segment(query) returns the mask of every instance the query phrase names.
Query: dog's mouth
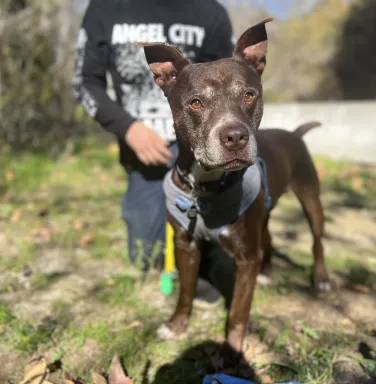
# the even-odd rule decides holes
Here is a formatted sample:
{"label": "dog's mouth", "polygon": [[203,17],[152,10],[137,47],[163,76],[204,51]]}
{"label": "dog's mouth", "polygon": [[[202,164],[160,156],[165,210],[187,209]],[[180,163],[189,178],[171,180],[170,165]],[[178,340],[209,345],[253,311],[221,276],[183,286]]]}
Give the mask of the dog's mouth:
{"label": "dog's mouth", "polygon": [[198,162],[201,168],[206,172],[207,172],[220,169],[225,171],[228,172],[237,171],[242,169],[247,168],[253,164],[254,164],[254,161],[250,160],[246,160],[241,158],[236,158],[229,161],[223,163],[213,164],[206,164],[198,159]]}
{"label": "dog's mouth", "polygon": [[226,171],[235,171],[243,169],[248,167],[254,163],[252,161],[248,161],[244,159],[234,158],[236,159],[231,160],[222,165],[222,168]]}

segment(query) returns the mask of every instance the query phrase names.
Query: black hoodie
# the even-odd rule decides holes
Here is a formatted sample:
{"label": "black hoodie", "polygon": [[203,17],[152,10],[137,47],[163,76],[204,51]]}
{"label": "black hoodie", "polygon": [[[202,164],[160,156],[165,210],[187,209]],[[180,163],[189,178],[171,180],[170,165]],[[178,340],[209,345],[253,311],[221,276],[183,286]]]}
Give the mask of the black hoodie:
{"label": "black hoodie", "polygon": [[[121,153],[121,162],[128,170],[142,166],[135,155],[125,143],[124,137],[128,128],[135,120],[139,120],[157,131],[162,137],[171,142],[175,140],[171,113],[167,101],[158,87],[154,83],[152,74],[147,65],[142,48],[136,46],[136,41],[165,42],[175,45],[193,62],[207,62],[231,56],[233,47],[231,23],[224,8],[215,0],[91,0],[85,14],[76,47],[76,60],[73,84],[75,97],[83,104],[87,112],[99,122],[104,129],[118,136]],[[112,80],[115,97],[109,97],[107,90],[108,74]]]}

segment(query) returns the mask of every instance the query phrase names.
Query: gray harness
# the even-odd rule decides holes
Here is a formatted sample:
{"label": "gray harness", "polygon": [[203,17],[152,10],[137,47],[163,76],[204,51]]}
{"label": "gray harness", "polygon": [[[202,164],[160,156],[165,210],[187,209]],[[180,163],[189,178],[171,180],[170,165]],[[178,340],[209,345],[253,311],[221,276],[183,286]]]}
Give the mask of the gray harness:
{"label": "gray harness", "polygon": [[271,205],[271,201],[266,180],[266,171],[265,164],[259,157],[257,162],[246,170],[242,178],[219,193],[209,196],[195,198],[191,192],[186,192],[177,187],[172,180],[172,170],[169,171],[165,177],[163,185],[166,198],[167,209],[172,216],[181,224],[183,228],[190,232],[195,239],[210,241],[217,240],[221,232],[227,227],[238,219],[252,204],[260,192],[262,182],[265,192],[265,207],[268,211]]}

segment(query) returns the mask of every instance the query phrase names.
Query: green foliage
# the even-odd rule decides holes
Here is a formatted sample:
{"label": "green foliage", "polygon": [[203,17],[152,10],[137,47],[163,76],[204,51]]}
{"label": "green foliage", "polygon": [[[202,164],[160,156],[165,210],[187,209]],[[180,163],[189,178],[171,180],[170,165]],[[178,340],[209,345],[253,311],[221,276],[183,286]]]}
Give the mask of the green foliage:
{"label": "green foliage", "polygon": [[[75,41],[79,22],[79,15],[71,15],[63,21],[67,24],[61,29],[61,21],[69,0],[58,0],[42,3],[35,1],[19,2],[17,7],[10,5],[15,2],[7,0],[0,7],[0,15],[4,16],[0,20],[1,31],[0,38],[0,76],[1,80],[0,97],[0,147],[2,151],[7,147],[14,149],[45,149],[56,152],[66,147],[67,141],[86,131],[89,120],[86,115],[82,113],[82,107],[76,107],[72,95],[71,83],[73,58],[72,41]],[[69,31],[68,35],[64,33],[65,29]]]}
{"label": "green foliage", "polygon": [[51,330],[42,326],[38,326],[36,327],[28,323],[15,322],[12,334],[12,343],[15,349],[22,352],[30,354],[36,350],[39,344],[45,344],[51,341]]}
{"label": "green foliage", "polygon": [[[267,25],[269,42],[267,66],[263,78],[265,99],[270,102],[281,102],[299,100],[309,100],[374,99],[376,94],[376,78],[374,69],[376,64],[376,54],[370,48],[374,43],[376,36],[374,25],[376,24],[376,3],[372,0],[317,0],[313,2],[303,1],[293,1],[285,19],[277,18]],[[262,2],[239,2],[225,1],[231,17],[237,37],[246,29],[263,19],[271,16],[262,5]],[[287,7],[277,4],[278,8]]]}
{"label": "green foliage", "polygon": [[305,327],[303,331],[306,336],[310,337],[315,340],[319,340],[320,337],[317,331],[314,329],[310,327]]}
{"label": "green foliage", "polygon": [[98,289],[97,298],[102,301],[108,304],[113,305],[119,305],[124,304],[128,296],[134,292],[136,282],[134,278],[126,275],[114,275],[111,280],[103,283]]}
{"label": "green foliage", "polygon": [[13,321],[13,316],[9,308],[5,303],[1,302],[0,303],[0,325],[3,325],[9,323],[12,319]]}
{"label": "green foliage", "polygon": [[376,40],[376,4],[374,0],[358,0],[352,2],[348,17],[341,30],[340,35],[339,43],[331,61],[331,68],[335,75],[336,80],[339,86],[341,99],[359,100],[368,99],[374,100],[376,96],[376,75],[375,71],[376,63],[376,55],[373,49],[369,49],[373,47]]}
{"label": "green foliage", "polygon": [[51,342],[51,336],[55,330],[55,325],[50,323],[46,320],[38,325],[34,325],[29,322],[18,319],[13,315],[7,305],[0,302],[0,326],[7,326],[2,333],[2,328],[0,328],[0,336],[12,346],[12,349],[16,350],[22,353],[29,354],[35,351],[40,344],[47,344]]}

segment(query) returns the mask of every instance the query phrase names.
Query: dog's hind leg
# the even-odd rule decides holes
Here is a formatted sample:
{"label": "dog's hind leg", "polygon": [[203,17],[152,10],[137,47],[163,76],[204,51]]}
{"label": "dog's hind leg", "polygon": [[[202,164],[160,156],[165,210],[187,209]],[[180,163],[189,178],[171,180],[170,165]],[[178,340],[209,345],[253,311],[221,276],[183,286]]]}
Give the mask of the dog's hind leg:
{"label": "dog's hind leg", "polygon": [[331,290],[331,285],[328,273],[326,269],[324,258],[324,251],[322,243],[322,239],[324,231],[324,215],[320,197],[320,188],[318,176],[312,161],[307,151],[303,159],[299,163],[294,173],[294,177],[291,185],[293,190],[300,202],[309,223],[313,238],[313,251],[314,261],[312,281],[314,290],[316,294],[326,292]]}

